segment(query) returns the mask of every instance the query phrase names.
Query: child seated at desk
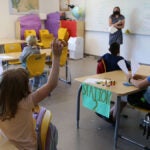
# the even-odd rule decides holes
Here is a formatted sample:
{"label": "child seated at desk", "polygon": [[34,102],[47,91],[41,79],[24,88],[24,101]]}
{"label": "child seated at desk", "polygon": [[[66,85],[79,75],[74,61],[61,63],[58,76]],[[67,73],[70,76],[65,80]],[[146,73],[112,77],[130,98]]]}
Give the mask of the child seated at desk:
{"label": "child seated at desk", "polygon": [[29,76],[26,70],[22,68],[12,69],[6,70],[8,71],[3,72],[0,84],[0,128],[5,135],[10,141],[12,143],[20,150],[37,150],[37,142],[36,133],[33,125],[32,110],[38,103],[46,98],[49,94],[57,85],[59,73],[59,65],[60,57],[63,47],[66,46],[64,42],[57,39],[55,39],[52,43],[52,49],[53,55],[52,62],[52,68],[50,73],[48,79],[47,83],[45,84],[36,91],[32,92],[30,91],[29,80]]}
{"label": "child seated at desk", "polygon": [[[150,110],[150,76],[146,77],[141,76],[137,75],[136,74],[133,78],[130,73],[129,75],[128,73],[127,77],[128,81],[129,82],[134,86],[141,89],[143,88],[147,88],[146,89],[133,94],[131,94],[127,96],[122,96],[121,99],[122,100],[121,103],[127,103],[127,102],[132,105],[138,107],[145,109]],[[116,118],[117,106],[116,102],[115,105],[111,108],[110,115],[110,120],[114,121]],[[121,112],[125,106],[121,105]]]}
{"label": "child seated at desk", "polygon": [[[111,44],[109,49],[110,53],[107,53],[103,55],[103,56],[98,59],[97,71],[98,75],[100,73],[102,73],[106,71],[107,72],[118,70],[122,70],[121,69],[118,65],[118,63],[117,65],[118,61],[123,60],[121,59],[125,60],[125,62],[128,69],[129,71],[131,68],[130,63],[126,61],[122,56],[119,56],[120,52],[120,45],[117,43],[113,43]],[[105,117],[97,113],[96,113],[98,116],[102,118],[111,123],[114,123],[112,119],[112,117],[108,118]],[[104,69],[102,68],[101,63],[103,60],[105,67],[106,70],[104,71]],[[126,102],[122,102],[121,105],[122,105],[121,108],[123,108],[126,104]],[[114,110],[113,111],[114,107],[113,109],[112,107],[111,112],[111,117],[113,113],[112,113]]]}
{"label": "child seated at desk", "polygon": [[[22,53],[20,57],[20,61],[22,62],[22,65],[25,69],[26,67],[26,61],[28,56],[34,54],[40,54],[40,49],[37,45],[37,40],[36,36],[32,35],[31,35],[26,38],[27,46],[25,47],[24,48]],[[40,76],[34,77],[33,82],[33,88],[32,86],[33,91],[37,89],[39,87],[44,83],[45,83],[47,79],[46,78],[46,74],[44,73]],[[39,83],[43,81],[44,81],[43,83]]]}
{"label": "child seated at desk", "polygon": [[103,72],[101,71],[102,69],[100,64],[103,59],[105,65],[106,71],[107,72],[113,71],[116,70],[120,70],[120,68],[117,63],[121,60],[124,59],[127,67],[130,71],[130,64],[121,56],[119,56],[120,50],[120,45],[117,43],[113,43],[111,44],[109,49],[110,53],[107,53],[103,55],[103,56],[98,59],[97,72],[98,74]]}

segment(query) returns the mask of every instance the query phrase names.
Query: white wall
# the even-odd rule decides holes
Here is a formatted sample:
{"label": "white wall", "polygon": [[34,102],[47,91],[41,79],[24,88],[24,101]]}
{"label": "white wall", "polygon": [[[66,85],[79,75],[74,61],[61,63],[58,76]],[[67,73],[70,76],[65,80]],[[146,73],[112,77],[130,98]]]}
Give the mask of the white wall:
{"label": "white wall", "polygon": [[[124,42],[122,46],[121,47],[121,55],[125,57],[126,59],[131,60],[132,57],[142,63],[150,64],[150,36],[138,35],[130,35],[124,34],[123,36]],[[105,32],[86,31],[85,32],[85,53],[95,55],[102,55],[107,52],[108,52],[109,45],[108,44],[109,38],[109,34]],[[78,3],[79,6],[81,6],[86,9],[85,7],[86,3],[86,0],[72,0],[71,2],[74,4]]]}
{"label": "white wall", "polygon": [[[0,38],[11,38],[15,37],[15,23],[18,17],[22,16],[20,15],[11,15],[9,11],[9,0],[0,0]],[[47,13],[45,14],[52,12],[58,11],[59,9],[59,5],[58,0],[39,0],[39,13]]]}
{"label": "white wall", "polygon": [[[122,46],[121,47],[121,55],[125,57],[126,59],[131,60],[131,58],[133,58],[137,60],[142,63],[150,64],[150,36],[138,35],[128,35],[124,34],[123,36],[124,38],[124,42]],[[108,42],[109,34],[105,32],[98,32],[86,31],[85,34],[85,53],[95,55],[102,55],[107,52],[109,47]]]}
{"label": "white wall", "polygon": [[[131,57],[133,57],[137,59],[141,62],[150,64],[150,36],[138,35],[125,35],[124,33],[124,43],[122,47],[121,45],[121,55],[125,57],[127,59],[131,59]],[[85,34],[85,53],[86,53],[94,55],[102,55],[106,52],[108,51],[108,33],[104,32],[98,32],[86,31]],[[1,19],[0,28],[0,37],[15,37],[15,22],[20,15],[10,15],[9,12],[9,0],[0,0],[0,21]],[[59,0],[39,0],[40,12],[43,13],[48,13],[52,12],[59,11]],[[81,6],[84,10],[85,8],[86,10],[85,5],[86,0],[70,0],[70,3],[76,5]],[[72,16],[70,12],[67,12],[67,15]]]}

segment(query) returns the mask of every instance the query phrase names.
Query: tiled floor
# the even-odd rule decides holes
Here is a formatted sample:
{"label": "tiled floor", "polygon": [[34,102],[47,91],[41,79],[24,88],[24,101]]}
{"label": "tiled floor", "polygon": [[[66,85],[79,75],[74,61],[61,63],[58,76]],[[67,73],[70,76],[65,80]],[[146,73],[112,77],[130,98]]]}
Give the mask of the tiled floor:
{"label": "tiled floor", "polygon": [[[112,150],[113,148],[114,127],[100,118],[97,117],[94,112],[92,112],[81,106],[80,127],[79,129],[76,129],[76,99],[79,83],[73,79],[75,78],[87,75],[91,75],[96,73],[96,60],[93,56],[89,56],[85,58],[80,60],[69,60],[69,65],[71,70],[72,78],[72,85],[68,85],[60,81],[59,82],[57,87],[46,100],[42,101],[41,104],[52,111],[53,117],[52,122],[57,126],[59,134],[58,150]],[[127,114],[128,118],[121,117],[120,131],[126,135],[138,139],[141,143],[146,144],[150,146],[150,139],[146,141],[146,137],[142,135],[144,131],[139,128],[139,123],[141,118],[144,114],[130,108],[126,108],[123,112],[123,114]],[[118,144],[118,150],[141,150],[137,146],[130,144],[125,141],[119,139]],[[60,74],[63,75],[63,69],[61,69]],[[115,95],[113,98],[116,99]]]}

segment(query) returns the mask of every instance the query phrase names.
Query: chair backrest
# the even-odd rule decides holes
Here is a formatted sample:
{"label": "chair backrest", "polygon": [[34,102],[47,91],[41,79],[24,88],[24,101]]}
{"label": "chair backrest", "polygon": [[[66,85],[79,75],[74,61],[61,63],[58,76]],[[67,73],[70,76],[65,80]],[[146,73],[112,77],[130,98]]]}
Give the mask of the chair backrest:
{"label": "chair backrest", "polygon": [[[63,40],[68,41],[69,37],[69,32],[68,34],[67,28],[59,28],[58,31],[58,39],[59,39]],[[60,59],[60,66],[64,66],[66,64],[68,52],[68,46],[67,46],[63,48],[62,53]]]}
{"label": "chair backrest", "polygon": [[24,33],[24,39],[26,39],[29,35],[33,35],[36,36],[36,31],[34,30],[25,30]]}
{"label": "chair backrest", "polygon": [[[8,44],[4,44],[4,49],[5,53],[10,53],[17,52],[21,52],[22,50],[21,44],[19,43],[12,43]],[[8,61],[8,64],[20,64],[20,61],[18,60],[11,60],[13,61]]]}
{"label": "chair backrest", "polygon": [[[62,51],[62,53],[60,57],[60,63],[59,63],[61,67],[65,66],[67,61],[68,55],[68,48],[66,47],[64,47]],[[51,66],[52,64],[51,60],[50,62],[46,63]],[[52,59],[52,54],[51,52],[50,58]]]}
{"label": "chair backrest", "polygon": [[47,138],[48,134],[47,136],[49,130],[52,117],[52,113],[50,111],[43,107],[37,106],[33,109],[33,122],[37,133],[38,145],[38,149],[41,150],[45,150],[46,148],[46,142]]}
{"label": "chair backrest", "polygon": [[69,32],[68,34],[67,28],[59,28],[58,31],[58,39],[59,39],[63,40],[68,41],[69,37]]}
{"label": "chair backrest", "polygon": [[60,57],[60,66],[62,66],[66,65],[67,59],[68,55],[67,57],[68,53],[68,47],[64,47],[62,51],[62,53]]}
{"label": "chair backrest", "polygon": [[49,33],[50,32],[46,29],[43,29],[39,30],[39,36],[41,43],[42,41],[43,47],[44,48],[50,48],[51,43],[54,38],[53,34]]}
{"label": "chair backrest", "polygon": [[47,35],[49,35],[50,34],[48,30],[46,29],[40,29],[39,32],[39,36],[41,37]]}
{"label": "chair backrest", "polygon": [[48,110],[47,109],[43,117],[41,127],[41,136],[42,150],[45,150],[46,145],[46,141],[47,135],[49,128],[52,117],[52,115],[50,111]]}
{"label": "chair backrest", "polygon": [[103,59],[102,59],[98,62],[97,67],[97,74],[103,73],[106,72],[106,67],[105,63]]}
{"label": "chair backrest", "polygon": [[4,49],[5,53],[10,53],[17,52],[21,52],[22,51],[21,44],[19,43],[13,43],[9,44],[4,44]]}
{"label": "chair backrest", "polygon": [[33,54],[29,56],[28,57],[26,62],[26,66],[29,73],[30,77],[38,76],[42,74],[44,71],[45,64],[46,54],[45,53],[43,54]]}

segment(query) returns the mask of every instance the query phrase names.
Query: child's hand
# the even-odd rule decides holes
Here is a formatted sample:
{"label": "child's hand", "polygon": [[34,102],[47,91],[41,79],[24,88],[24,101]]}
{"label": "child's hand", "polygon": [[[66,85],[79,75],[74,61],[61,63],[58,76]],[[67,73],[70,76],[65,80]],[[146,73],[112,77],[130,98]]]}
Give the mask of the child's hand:
{"label": "child's hand", "polygon": [[127,73],[129,74],[126,74],[127,80],[128,81],[132,78],[132,74],[131,73]]}
{"label": "child's hand", "polygon": [[68,43],[64,40],[59,39],[62,43],[64,47],[68,46]]}
{"label": "child's hand", "polygon": [[60,57],[60,56],[62,52],[63,47],[67,46],[67,43],[65,41],[57,39],[54,39],[51,45],[53,55],[56,56]]}

